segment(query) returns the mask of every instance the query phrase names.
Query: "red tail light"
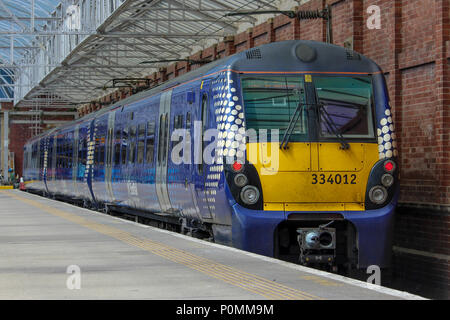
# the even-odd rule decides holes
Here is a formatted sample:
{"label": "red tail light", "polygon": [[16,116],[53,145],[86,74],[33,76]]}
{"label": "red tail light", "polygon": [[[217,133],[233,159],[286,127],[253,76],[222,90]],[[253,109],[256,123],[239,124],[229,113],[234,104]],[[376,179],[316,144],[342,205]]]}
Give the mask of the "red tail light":
{"label": "red tail light", "polygon": [[392,172],[394,171],[396,166],[394,162],[390,160],[386,161],[385,160],[384,167],[384,168],[386,172]]}
{"label": "red tail light", "polygon": [[241,171],[242,167],[242,163],[241,163],[237,161],[235,161],[232,166],[233,170],[236,172],[237,172]]}

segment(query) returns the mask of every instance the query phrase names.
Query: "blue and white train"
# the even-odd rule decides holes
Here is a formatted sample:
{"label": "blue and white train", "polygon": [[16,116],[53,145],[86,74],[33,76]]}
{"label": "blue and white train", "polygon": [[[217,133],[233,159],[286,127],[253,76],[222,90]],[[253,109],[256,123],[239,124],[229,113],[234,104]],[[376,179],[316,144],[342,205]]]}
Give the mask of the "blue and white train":
{"label": "blue and white train", "polygon": [[[61,127],[50,130],[28,141],[24,148],[24,177],[29,191],[83,204],[92,208],[137,216],[147,222],[260,254],[310,264],[363,268],[372,265],[388,267],[390,258],[393,219],[399,187],[395,134],[385,81],[382,71],[373,61],[357,53],[338,46],[312,41],[283,41],[260,46],[210,63],[156,87],[140,93]],[[203,161],[203,156],[209,156],[213,161]],[[218,134],[207,134],[213,128]]]}

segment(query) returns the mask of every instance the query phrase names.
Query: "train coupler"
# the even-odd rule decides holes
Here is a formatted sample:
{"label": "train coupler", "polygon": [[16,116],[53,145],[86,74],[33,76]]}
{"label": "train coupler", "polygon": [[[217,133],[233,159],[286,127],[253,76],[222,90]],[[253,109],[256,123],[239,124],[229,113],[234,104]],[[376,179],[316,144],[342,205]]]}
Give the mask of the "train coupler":
{"label": "train coupler", "polygon": [[334,265],[336,258],[336,230],[333,228],[318,227],[320,228],[297,228],[297,239],[300,249],[299,262],[304,265],[315,264],[322,264]]}

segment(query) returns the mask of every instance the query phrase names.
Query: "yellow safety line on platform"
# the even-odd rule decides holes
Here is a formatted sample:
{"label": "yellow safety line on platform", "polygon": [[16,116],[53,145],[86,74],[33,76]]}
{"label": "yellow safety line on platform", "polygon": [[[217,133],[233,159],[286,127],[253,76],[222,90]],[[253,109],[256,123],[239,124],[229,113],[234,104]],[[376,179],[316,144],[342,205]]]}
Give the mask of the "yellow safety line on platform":
{"label": "yellow safety line on platform", "polygon": [[13,189],[13,186],[0,186],[0,190],[11,189]]}
{"label": "yellow safety line on platform", "polygon": [[7,191],[0,191],[18,200],[47,212],[108,236],[112,237],[130,245],[140,248],[171,261],[183,265],[230,284],[241,288],[269,299],[312,300],[321,298],[311,294],[279,284],[261,277],[239,270],[187,252],[152,240],[139,238],[122,230],[91,221],[77,215],[51,207],[40,202],[17,195]]}

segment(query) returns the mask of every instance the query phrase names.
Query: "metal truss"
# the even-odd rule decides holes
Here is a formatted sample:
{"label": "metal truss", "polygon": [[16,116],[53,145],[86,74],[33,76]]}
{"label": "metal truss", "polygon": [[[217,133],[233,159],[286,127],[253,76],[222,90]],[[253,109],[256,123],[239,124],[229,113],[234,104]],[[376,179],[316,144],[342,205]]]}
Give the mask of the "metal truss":
{"label": "metal truss", "polygon": [[[34,114],[40,113],[35,104],[44,104],[48,107],[57,106],[69,107],[95,100],[115,89],[104,90],[107,83],[116,78],[142,78],[157,70],[162,65],[147,65],[140,62],[151,60],[164,60],[186,58],[197,50],[208,47],[213,43],[221,41],[225,36],[236,34],[243,23],[250,26],[257,22],[256,18],[249,16],[226,17],[226,13],[244,10],[279,9],[275,4],[283,1],[255,0],[61,0],[56,1],[26,0],[0,0],[0,25],[9,26],[0,28],[0,68],[10,70],[15,80],[2,88],[14,88],[14,103],[17,108],[32,107]],[[284,0],[295,6],[296,1]],[[45,101],[48,96],[52,103]]]}
{"label": "metal truss", "polygon": [[[42,48],[42,41],[38,41],[33,33],[38,33],[46,22],[54,21],[62,21],[62,17],[51,16],[50,11],[54,10],[59,1],[55,0],[40,1],[30,0],[0,0],[0,101],[3,102],[13,101],[15,88],[18,78],[21,74],[26,72],[18,62],[23,59],[24,55],[28,54]],[[8,74],[7,80],[3,75]]]}

